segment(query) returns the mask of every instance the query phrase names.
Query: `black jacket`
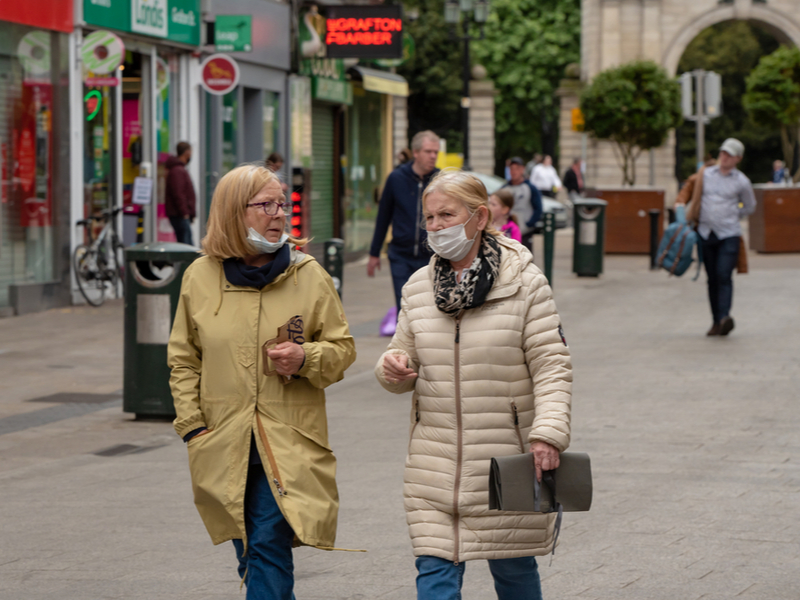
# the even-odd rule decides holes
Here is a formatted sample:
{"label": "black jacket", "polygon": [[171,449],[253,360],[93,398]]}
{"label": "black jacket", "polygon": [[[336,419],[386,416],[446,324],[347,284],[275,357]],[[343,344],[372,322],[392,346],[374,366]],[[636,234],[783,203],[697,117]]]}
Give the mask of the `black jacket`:
{"label": "black jacket", "polygon": [[420,178],[412,169],[413,160],[395,169],[388,177],[380,200],[376,224],[369,255],[378,257],[390,224],[393,228],[392,248],[399,253],[414,257],[431,256],[431,252],[425,243],[427,235],[422,225],[422,193],[439,170],[435,169],[424,178]]}

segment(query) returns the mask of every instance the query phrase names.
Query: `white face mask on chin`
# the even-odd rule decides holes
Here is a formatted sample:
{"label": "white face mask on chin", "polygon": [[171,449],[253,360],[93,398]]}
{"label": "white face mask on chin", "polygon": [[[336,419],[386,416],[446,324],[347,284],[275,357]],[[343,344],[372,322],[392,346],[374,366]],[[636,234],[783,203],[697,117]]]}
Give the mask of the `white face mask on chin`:
{"label": "white face mask on chin", "polygon": [[248,235],[247,239],[253,247],[257,250],[259,254],[273,254],[282,248],[288,239],[288,234],[284,233],[277,242],[270,242],[263,236],[256,231],[251,227],[248,231]]}
{"label": "white face mask on chin", "polygon": [[427,231],[429,244],[434,252],[443,259],[454,261],[458,261],[464,258],[468,254],[474,243],[480,231],[476,231],[475,236],[471,239],[467,238],[465,230],[465,226],[472,218],[477,213],[473,213],[465,223],[460,224],[438,231]]}

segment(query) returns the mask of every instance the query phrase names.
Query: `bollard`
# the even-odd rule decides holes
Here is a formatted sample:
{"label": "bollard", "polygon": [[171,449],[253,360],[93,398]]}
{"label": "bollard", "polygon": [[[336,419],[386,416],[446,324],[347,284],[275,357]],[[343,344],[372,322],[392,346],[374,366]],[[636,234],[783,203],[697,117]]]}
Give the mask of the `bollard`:
{"label": "bollard", "polygon": [[335,287],[340,297],[342,297],[343,274],[344,262],[344,241],[339,238],[333,238],[325,241],[324,246],[324,267],[331,277]]}
{"label": "bollard", "polygon": [[663,212],[658,209],[649,209],[650,223],[650,270],[654,270],[658,269],[657,262],[657,252],[660,239],[658,228],[659,222],[659,218]]}
{"label": "bollard", "polygon": [[553,272],[552,274],[555,234],[555,214],[551,212],[547,212],[543,214],[544,230],[544,273],[552,289],[553,286]]}

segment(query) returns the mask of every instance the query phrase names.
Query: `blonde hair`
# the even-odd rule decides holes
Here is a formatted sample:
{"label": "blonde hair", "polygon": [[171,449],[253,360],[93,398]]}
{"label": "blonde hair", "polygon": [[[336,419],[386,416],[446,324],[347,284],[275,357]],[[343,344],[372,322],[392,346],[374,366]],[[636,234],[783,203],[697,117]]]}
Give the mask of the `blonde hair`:
{"label": "blonde hair", "polygon": [[[513,210],[515,202],[514,196],[510,190],[506,188],[501,188],[490,195],[497,198],[500,203],[511,210]],[[508,219],[519,226],[518,218],[513,213],[509,212],[508,215]]]}
{"label": "blonde hair", "polygon": [[446,168],[439,172],[431,181],[423,193],[422,201],[423,207],[428,196],[432,193],[437,192],[454,199],[460,200],[470,213],[474,213],[481,207],[485,207],[489,216],[484,232],[497,236],[501,234],[492,226],[491,212],[488,205],[488,193],[482,181],[469,172],[454,168]]}
{"label": "blonde hair", "polygon": [[[202,241],[203,254],[221,261],[230,258],[241,258],[255,253],[251,244],[247,241],[248,231],[244,221],[247,205],[270,181],[279,181],[277,175],[261,164],[247,164],[235,168],[226,174],[217,185],[212,198],[207,226],[207,234]],[[297,246],[304,246],[308,240],[289,236],[288,242]]]}

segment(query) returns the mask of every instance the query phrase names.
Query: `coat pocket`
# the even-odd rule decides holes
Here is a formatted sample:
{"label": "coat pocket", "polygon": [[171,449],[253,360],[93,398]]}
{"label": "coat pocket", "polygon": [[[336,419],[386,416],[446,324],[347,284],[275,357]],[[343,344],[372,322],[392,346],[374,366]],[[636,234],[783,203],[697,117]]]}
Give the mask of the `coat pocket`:
{"label": "coat pocket", "polygon": [[236,353],[237,362],[243,367],[247,369],[251,368],[255,364],[257,356],[257,346],[237,346]]}

